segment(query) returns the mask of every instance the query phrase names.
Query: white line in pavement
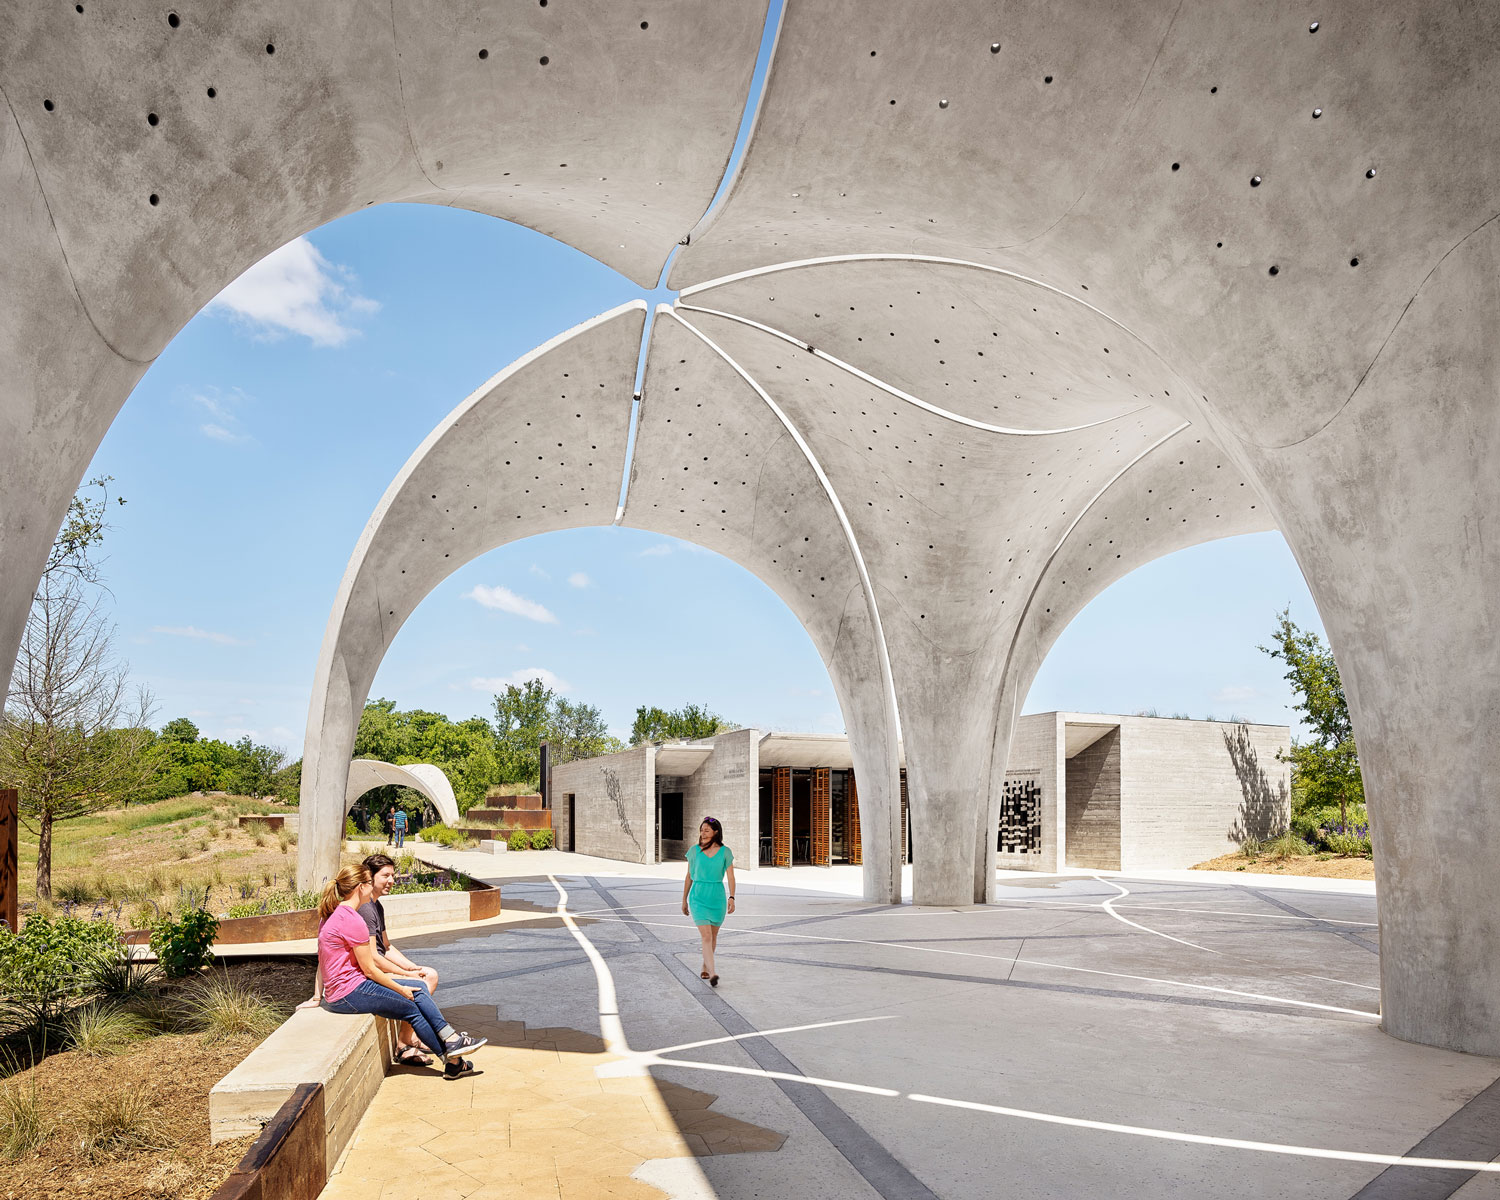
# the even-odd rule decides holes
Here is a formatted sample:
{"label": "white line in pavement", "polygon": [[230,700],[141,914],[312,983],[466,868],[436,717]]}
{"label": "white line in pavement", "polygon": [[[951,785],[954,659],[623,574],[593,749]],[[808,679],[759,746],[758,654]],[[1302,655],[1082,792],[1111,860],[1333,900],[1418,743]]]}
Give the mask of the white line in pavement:
{"label": "white line in pavement", "polygon": [[[1378,1022],[1380,1014],[1337,1006],[1168,979],[1047,962],[894,942],[884,942],[865,939],[829,937],[754,929],[724,928],[721,932],[743,935],[764,936],[902,949],[926,953],[971,958],[1117,978],[1232,996],[1240,998],[1343,1014]],[[640,924],[681,930],[692,928],[682,923],[639,921]],[[597,918],[600,922],[611,921],[626,923],[620,918]]]}
{"label": "white line in pavement", "polygon": [[[1500,1173],[1500,1162],[1420,1158],[1237,1139],[1093,1120],[929,1095],[786,1072],[659,1057],[673,1048],[654,1052],[630,1051],[620,1021],[612,976],[598,952],[576,926],[567,910],[567,893],[553,876],[549,876],[559,895],[557,911],[593,964],[599,989],[599,1012],[607,1046],[623,1060],[595,1069],[602,1076],[654,1066],[682,1068],[804,1084],[828,1090],[849,1091],[1094,1131],[1264,1153],[1403,1167]],[[880,1018],[865,1018],[752,1033],[680,1046],[678,1050],[788,1032],[795,1032]],[[1168,981],[1151,981],[1239,995],[1250,994]],[[1271,997],[1258,998],[1319,1008],[1329,1007]],[[807,935],[780,935],[826,941],[835,940]],[[1057,964],[1030,964],[1087,971]],[[899,946],[906,949],[934,949],[921,947]],[[1110,972],[1088,971],[1097,974],[1118,974]]]}
{"label": "white line in pavement", "polygon": [[1385,1165],[1453,1170],[1500,1172],[1500,1162],[1422,1158],[1338,1150],[1220,1137],[1083,1119],[968,1101],[955,1100],[913,1093],[906,1097],[914,1101],[989,1113],[1052,1124],[1165,1140],[1286,1155]]}
{"label": "white line in pavement", "polygon": [[1217,955],[1221,952],[1165,933],[1139,924],[1126,918],[1114,910],[1113,904],[1115,900],[1121,897],[1127,897],[1131,894],[1128,889],[1121,885],[1095,876],[1096,881],[1118,889],[1119,897],[1114,897],[1104,900],[1100,907],[1115,919],[1129,926],[1152,935],[1192,948]]}
{"label": "white line in pavement", "polygon": [[855,1018],[773,1029],[761,1031],[755,1030],[746,1033],[661,1048],[648,1053],[656,1055],[678,1052],[753,1038],[805,1031],[873,1021],[895,1019],[895,1014],[890,1015]]}
{"label": "white line in pavement", "polygon": [[549,874],[548,878],[559,893],[556,913],[564,922],[589,959],[595,973],[598,990],[598,1010],[602,1036],[608,1050],[614,1053],[627,1055],[632,1053],[620,1018],[617,995],[612,975],[602,956],[587,938],[581,933],[567,907],[568,894],[555,877]]}

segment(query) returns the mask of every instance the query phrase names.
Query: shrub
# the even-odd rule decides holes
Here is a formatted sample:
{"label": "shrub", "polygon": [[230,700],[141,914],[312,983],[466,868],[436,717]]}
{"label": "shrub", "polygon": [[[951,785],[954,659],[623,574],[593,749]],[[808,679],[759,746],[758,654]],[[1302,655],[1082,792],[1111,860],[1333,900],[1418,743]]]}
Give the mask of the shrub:
{"label": "shrub", "polygon": [[225,978],[208,978],[188,996],[184,1005],[184,1016],[190,1026],[206,1034],[209,1041],[222,1041],[244,1033],[263,1037],[274,1031],[286,1017],[284,1011],[261,995],[246,989]]}
{"label": "shrub", "polygon": [[350,840],[355,839],[361,836],[361,832],[352,815],[346,817],[345,830],[345,837]]}
{"label": "shrub", "polygon": [[1275,859],[1308,856],[1314,853],[1314,848],[1291,831],[1263,844],[1262,852]]}
{"label": "shrub", "polygon": [[544,850],[553,848],[554,836],[552,829],[543,829],[532,832],[531,843],[533,849]]}
{"label": "shrub", "polygon": [[87,884],[80,880],[70,880],[54,887],[54,898],[59,901],[74,904],[85,904],[94,899],[96,893]]}
{"label": "shrub", "polygon": [[255,896],[258,890],[258,885],[249,877],[247,876],[240,879],[237,884],[238,895],[243,900],[247,900]]}
{"label": "shrub", "polygon": [[256,847],[265,847],[268,843],[267,835],[263,832],[258,832],[254,835],[253,842]]}
{"label": "shrub", "polygon": [[162,970],[170,978],[178,978],[194,972],[212,961],[211,948],[218,929],[218,919],[202,909],[191,909],[175,920],[168,918],[158,923],[151,932],[151,948],[156,954]]}
{"label": "shrub", "polygon": [[1330,851],[1337,855],[1346,856],[1365,856],[1371,852],[1370,841],[1353,833],[1333,832],[1325,834],[1324,841]]}
{"label": "shrub", "polygon": [[190,847],[179,843],[175,848],[175,854],[178,859],[187,859],[191,853]]}
{"label": "shrub", "polygon": [[96,955],[87,965],[87,990],[93,994],[121,1001],[128,1001],[149,993],[160,972],[159,966],[134,956],[128,947],[117,945]]}
{"label": "shrub", "polygon": [[68,1041],[72,1049],[89,1056],[102,1056],[122,1053],[135,1043],[151,1035],[151,1025],[140,1015],[110,1004],[89,1004],[74,1010],[66,1021]]}
{"label": "shrub", "polygon": [[53,1132],[54,1126],[39,1099],[34,1071],[26,1083],[14,1078],[0,1082],[0,1160],[13,1162],[39,1149]]}
{"label": "shrub", "polygon": [[1260,840],[1252,836],[1244,839],[1240,844],[1239,851],[1242,856],[1253,860],[1261,853],[1263,844]]}
{"label": "shrub", "polygon": [[530,836],[525,830],[515,830],[510,835],[507,842],[509,851],[529,850],[533,843]]}
{"label": "shrub", "polygon": [[17,935],[0,931],[0,995],[3,999],[5,1022],[15,1027],[36,1027],[55,1022],[69,1003],[87,992],[89,985],[89,966],[101,952],[114,950],[118,945],[118,934],[112,923],[87,921],[70,917],[54,918],[35,913]]}
{"label": "shrub", "polygon": [[147,1088],[127,1088],[108,1095],[89,1109],[84,1121],[80,1148],[89,1160],[96,1162],[125,1155],[137,1150],[166,1148],[168,1144],[164,1122],[158,1112],[157,1100]]}

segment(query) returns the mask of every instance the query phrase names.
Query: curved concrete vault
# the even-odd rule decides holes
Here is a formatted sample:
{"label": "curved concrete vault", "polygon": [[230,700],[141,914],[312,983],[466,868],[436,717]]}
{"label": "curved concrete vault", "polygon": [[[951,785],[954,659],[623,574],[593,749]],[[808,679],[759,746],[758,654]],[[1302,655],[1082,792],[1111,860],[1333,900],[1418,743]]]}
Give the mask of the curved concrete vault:
{"label": "curved concrete vault", "polygon": [[406,787],[417,791],[429,800],[443,822],[451,827],[459,822],[460,814],[450,781],[440,767],[432,764],[399,765],[377,760],[358,758],[350,762],[342,812],[346,815],[360,797],[374,789],[389,785]]}
{"label": "curved concrete vault", "polygon": [[[1500,701],[1493,599],[1500,581],[1485,535],[1500,514],[1497,326],[1500,314],[1500,10],[1493,5],[1335,0],[1318,8],[1157,0],[914,6],[891,0],[798,0],[787,7],[748,150],[724,203],[704,220],[747,93],[765,4],[660,0],[638,15],[603,0],[543,6],[249,2],[167,12],[142,2],[45,6],[8,0],[0,56],[0,199],[7,288],[0,328],[0,660],[14,652],[35,578],[75,485],[119,404],[167,339],[238,272],[296,234],[373,202],[415,200],[469,207],[540,228],[648,283],[691,230],[671,274],[681,302],[654,324],[624,522],[690,538],[741,561],[787,600],[829,664],[882,841],[891,821],[897,717],[906,743],[919,841],[917,900],[956,904],[987,894],[995,800],[1015,709],[1065,621],[1114,577],[1170,549],[1249,528],[1280,527],[1303,568],[1339,657],[1360,736],[1380,871],[1384,1027],[1401,1038],[1500,1053],[1500,923],[1488,855],[1500,839],[1499,754],[1480,722]],[[643,312],[635,305],[562,337],[478,391],[416,454],[372,518],[339,596],[315,687],[306,773],[311,826],[341,805],[352,722],[391,635],[438,578],[486,549],[531,532],[613,519]],[[873,855],[868,894],[889,898],[896,875],[888,846]],[[319,839],[303,835],[302,874],[316,873]]]}

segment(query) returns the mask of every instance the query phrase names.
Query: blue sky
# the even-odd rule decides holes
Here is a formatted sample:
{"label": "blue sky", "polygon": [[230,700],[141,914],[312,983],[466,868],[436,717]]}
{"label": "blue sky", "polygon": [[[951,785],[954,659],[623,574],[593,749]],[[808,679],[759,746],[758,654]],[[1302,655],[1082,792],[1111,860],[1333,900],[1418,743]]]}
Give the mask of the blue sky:
{"label": "blue sky", "polygon": [[[250,736],[300,754],[312,676],[335,591],[362,527],[390,480],[432,427],[478,385],[532,348],[575,324],[636,297],[667,302],[580,253],[526,229],[456,209],[391,204],[361,211],[292,242],[238,281],[183,329],[144,377],[101,445],[91,472],[112,474],[128,505],[114,509],[106,568],[123,653],[159,701],[158,722],[186,714],[210,737]],[[540,672],[570,697],[599,705],[614,731],[626,733],[638,704],[674,707],[695,700],[746,726],[839,733],[844,728],[825,669],[805,633],[773,593],[745,570],[712,553],[638,531],[608,528],[547,535],[505,547],[453,574],[411,617],[390,650],[371,693],[460,718],[486,712],[498,684]],[[1290,720],[1290,696],[1274,662],[1254,649],[1289,602],[1295,621],[1323,632],[1301,574],[1279,535],[1252,535],[1186,551],[1139,570],[1102,595],[1066,631],[1039,672],[1026,709],[1242,715],[1269,723]],[[751,97],[763,80],[779,5],[773,3]],[[751,103],[734,158],[747,137]]]}
{"label": "blue sky", "polygon": [[[115,509],[106,567],[122,651],[159,700],[159,720],[187,714],[212,736],[252,736],[300,752],[312,673],[335,591],[361,529],[392,476],[439,419],[496,371],[563,329],[641,294],[640,288],[567,246],[491,218],[430,206],[386,206],[355,214],[293,243],[189,324],[147,373],[103,442],[92,469],[114,475],[128,505]],[[796,620],[761,582],[720,556],[639,532],[610,528],[545,535],[501,549],[454,574],[417,610],[392,647],[372,694],[462,717],[486,711],[496,682],[543,670],[574,698],[599,704],[613,729],[627,731],[636,705],[702,702],[738,722],[772,728],[838,732],[843,727],[824,667]],[[1027,710],[1235,712],[1264,721],[1288,720],[1290,698],[1274,663],[1255,649],[1287,602],[1299,623],[1321,629],[1301,575],[1281,537],[1269,534],[1227,540],[1168,557],[1122,580],[1087,608],[1060,639],[1034,684]]]}

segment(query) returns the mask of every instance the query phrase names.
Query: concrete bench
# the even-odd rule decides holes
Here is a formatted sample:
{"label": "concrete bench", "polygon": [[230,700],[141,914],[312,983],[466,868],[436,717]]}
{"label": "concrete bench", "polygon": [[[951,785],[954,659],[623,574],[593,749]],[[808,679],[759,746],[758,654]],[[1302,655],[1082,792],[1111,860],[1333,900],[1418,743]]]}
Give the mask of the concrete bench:
{"label": "concrete bench", "polygon": [[212,1088],[210,1095],[210,1134],[212,1143],[261,1132],[301,1084],[323,1084],[328,1168],[338,1161],[393,1061],[395,1024],[389,1020],[368,1015],[346,1016],[315,1009],[299,1010]]}

